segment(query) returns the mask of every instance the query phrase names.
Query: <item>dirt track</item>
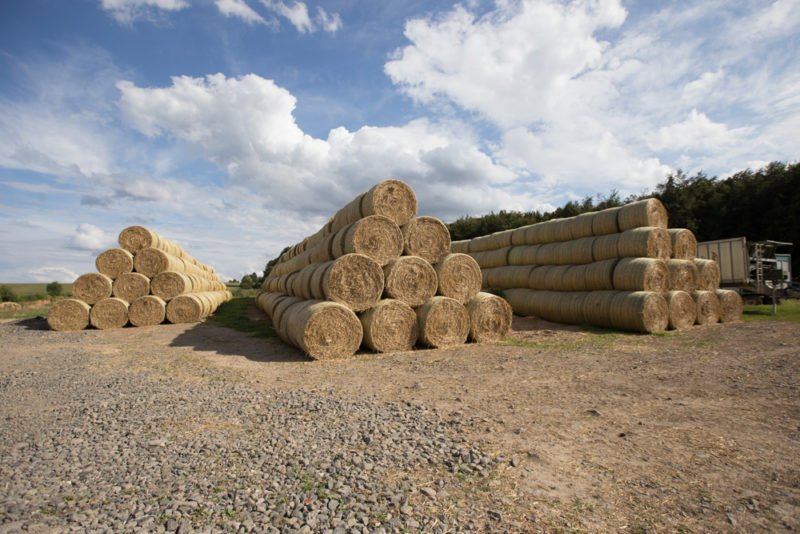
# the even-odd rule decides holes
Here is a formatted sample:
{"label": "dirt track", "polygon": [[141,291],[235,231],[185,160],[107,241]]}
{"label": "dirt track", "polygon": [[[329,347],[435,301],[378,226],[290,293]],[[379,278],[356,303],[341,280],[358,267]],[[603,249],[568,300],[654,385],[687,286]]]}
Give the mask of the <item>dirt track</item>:
{"label": "dirt track", "polygon": [[[735,532],[798,530],[800,517],[800,326],[789,323],[740,323],[700,327],[684,332],[653,336],[581,331],[531,319],[516,319],[514,332],[503,345],[476,345],[447,350],[425,350],[387,355],[361,355],[348,361],[310,362],[276,339],[255,338],[213,324],[83,332],[80,344],[93,373],[144,373],[177,380],[210,381],[217,375],[232,373],[257,391],[325,390],[340,398],[370,397],[390,401],[408,401],[425,406],[445,420],[455,420],[469,440],[502,460],[488,477],[456,475],[448,491],[433,499],[413,498],[413,506],[457,514],[466,509],[492,510],[482,528],[512,531]],[[4,365],[27,366],[24,353],[45,350],[56,356],[62,334],[44,331],[37,339],[42,345],[12,351]]]}

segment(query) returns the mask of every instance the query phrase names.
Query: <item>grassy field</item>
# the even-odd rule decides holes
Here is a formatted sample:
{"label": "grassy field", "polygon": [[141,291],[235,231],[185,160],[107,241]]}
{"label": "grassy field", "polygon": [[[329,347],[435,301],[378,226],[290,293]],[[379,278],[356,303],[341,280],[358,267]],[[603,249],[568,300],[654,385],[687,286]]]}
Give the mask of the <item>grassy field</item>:
{"label": "grassy field", "polygon": [[[47,298],[48,296],[46,290],[47,283],[0,283],[0,286],[6,286],[10,288],[17,297],[29,297],[37,295],[41,295]],[[72,284],[70,283],[62,283],[62,295],[66,296],[66,295],[71,294]]]}
{"label": "grassy field", "polygon": [[777,307],[777,313],[773,315],[772,305],[744,305],[743,321],[768,321],[773,320],[800,323],[800,300],[783,300]]}

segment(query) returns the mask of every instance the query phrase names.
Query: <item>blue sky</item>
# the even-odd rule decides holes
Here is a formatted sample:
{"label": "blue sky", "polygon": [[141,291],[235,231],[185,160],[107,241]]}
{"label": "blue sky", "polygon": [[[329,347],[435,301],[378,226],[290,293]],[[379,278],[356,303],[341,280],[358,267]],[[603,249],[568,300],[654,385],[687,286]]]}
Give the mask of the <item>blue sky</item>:
{"label": "blue sky", "polygon": [[335,210],[379,180],[394,176],[406,181],[417,191],[421,213],[446,220],[504,209],[549,209],[588,195],[647,192],[675,169],[721,176],[776,160],[796,161],[800,124],[800,0],[664,2],[609,0],[324,1],[264,0],[6,0],[0,4],[0,282],[67,281],[94,269],[95,255],[115,244],[120,229],[142,223],[183,245],[192,255],[214,266],[226,279],[259,270],[284,247],[317,230]]}

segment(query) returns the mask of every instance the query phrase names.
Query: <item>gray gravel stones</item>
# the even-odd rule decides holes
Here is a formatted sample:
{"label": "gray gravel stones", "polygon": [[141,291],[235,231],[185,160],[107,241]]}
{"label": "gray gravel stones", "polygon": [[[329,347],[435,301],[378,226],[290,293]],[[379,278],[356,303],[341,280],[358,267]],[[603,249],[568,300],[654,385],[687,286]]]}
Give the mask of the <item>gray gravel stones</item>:
{"label": "gray gravel stones", "polygon": [[[436,499],[444,490],[446,472],[484,476],[497,462],[460,437],[458,416],[445,419],[422,405],[340,397],[333,391],[258,391],[245,381],[212,376],[196,379],[163,376],[112,367],[104,372],[91,369],[89,359],[80,349],[81,333],[60,335],[58,353],[39,352],[20,362],[18,351],[0,357],[0,532],[50,530],[100,532],[138,531],[171,532],[312,532],[349,533],[470,531],[477,524],[408,503],[412,499]],[[0,346],[36,346],[48,333],[15,323],[0,325]],[[415,473],[440,473],[437,490],[418,484]]]}

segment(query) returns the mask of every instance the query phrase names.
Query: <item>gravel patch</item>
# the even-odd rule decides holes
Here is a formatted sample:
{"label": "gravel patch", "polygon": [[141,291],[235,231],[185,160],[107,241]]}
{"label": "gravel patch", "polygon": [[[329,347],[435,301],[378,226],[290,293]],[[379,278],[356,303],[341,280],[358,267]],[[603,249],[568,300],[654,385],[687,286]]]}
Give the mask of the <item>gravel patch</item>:
{"label": "gravel patch", "polygon": [[[375,533],[382,532],[465,532],[485,529],[475,503],[465,503],[453,515],[434,505],[458,479],[489,477],[502,459],[493,458],[460,436],[461,418],[442,415],[419,404],[344,397],[334,390],[260,391],[244,380],[209,370],[206,378],[165,376],[111,365],[104,373],[91,366],[99,359],[80,349],[87,332],[59,333],[41,331],[36,320],[0,325],[0,346],[27,347],[58,336],[58,350],[33,354],[13,349],[0,360],[0,532],[34,531],[275,532]],[[502,520],[499,511],[488,514],[494,526]]]}

